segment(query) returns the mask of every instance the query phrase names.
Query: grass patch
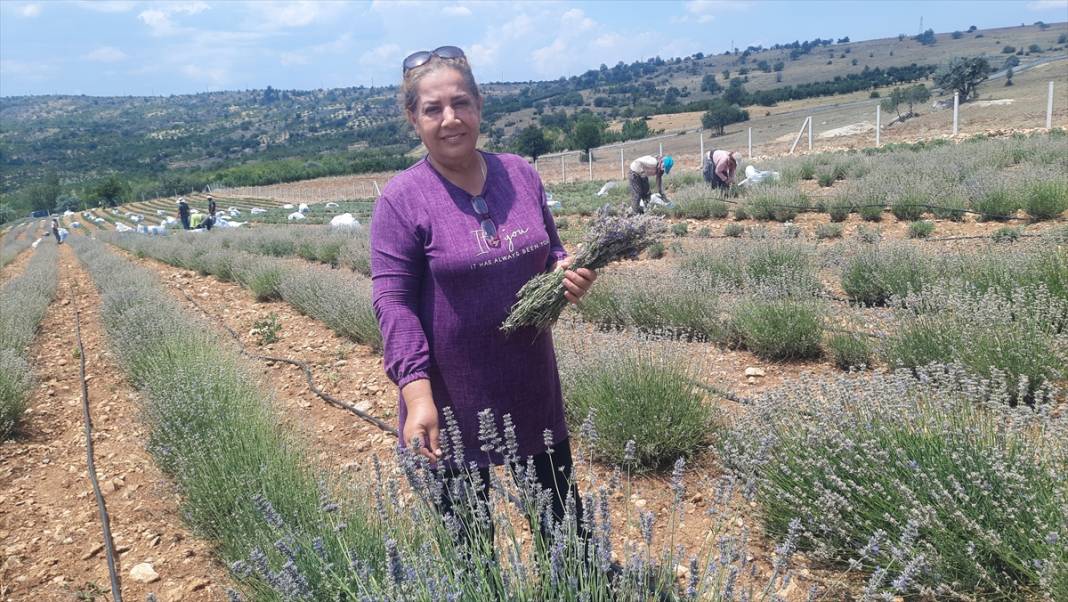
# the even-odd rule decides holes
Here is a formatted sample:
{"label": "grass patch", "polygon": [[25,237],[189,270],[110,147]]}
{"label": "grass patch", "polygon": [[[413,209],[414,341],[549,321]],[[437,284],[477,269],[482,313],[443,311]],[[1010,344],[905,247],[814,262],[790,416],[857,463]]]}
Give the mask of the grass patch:
{"label": "grass patch", "polygon": [[919,292],[932,277],[932,267],[928,261],[916,251],[904,246],[873,246],[862,249],[847,261],[841,279],[842,288],[851,301],[870,306],[884,305],[893,296],[902,297],[911,292]]}
{"label": "grass patch", "polygon": [[773,360],[801,360],[817,358],[823,353],[820,344],[823,331],[823,313],[813,301],[783,298],[779,299],[750,299],[739,303],[732,313],[730,320],[731,327],[744,347],[762,359]]}
{"label": "grass patch", "polygon": [[927,238],[935,231],[935,225],[933,222],[926,220],[918,220],[910,223],[907,232],[907,237],[914,239],[922,239]]}
{"label": "grass patch", "polygon": [[871,367],[873,352],[871,343],[868,338],[862,335],[850,333],[833,333],[827,340],[827,350],[836,367],[843,370],[848,370],[854,368]]}
{"label": "grass patch", "polygon": [[1033,221],[1040,221],[1053,219],[1058,217],[1068,209],[1068,183],[1063,180],[1057,180],[1039,181],[1031,183],[1025,190],[1024,209]]}
{"label": "grass patch", "polygon": [[843,229],[842,224],[836,223],[828,223],[826,224],[819,224],[815,230],[815,235],[817,239],[821,240],[841,238]]}

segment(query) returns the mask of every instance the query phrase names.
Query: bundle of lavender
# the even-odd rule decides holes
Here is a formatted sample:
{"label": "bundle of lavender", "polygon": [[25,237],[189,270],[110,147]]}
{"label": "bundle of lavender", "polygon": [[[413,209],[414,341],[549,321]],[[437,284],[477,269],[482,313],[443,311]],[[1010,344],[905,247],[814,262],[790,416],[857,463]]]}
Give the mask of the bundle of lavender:
{"label": "bundle of lavender", "polygon": [[[590,224],[583,243],[569,269],[589,268],[595,270],[620,259],[636,257],[640,252],[658,240],[665,227],[662,218],[648,215],[611,215],[606,206]],[[563,269],[533,276],[517,293],[517,301],[513,306],[508,317],[501,326],[501,330],[509,334],[524,326],[535,326],[540,331],[546,330],[553,325],[566,305]]]}

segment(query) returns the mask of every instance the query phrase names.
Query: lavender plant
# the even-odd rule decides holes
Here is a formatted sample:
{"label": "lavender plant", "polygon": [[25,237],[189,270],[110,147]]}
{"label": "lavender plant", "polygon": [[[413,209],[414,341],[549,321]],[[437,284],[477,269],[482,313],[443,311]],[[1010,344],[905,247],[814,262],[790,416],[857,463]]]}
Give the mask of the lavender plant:
{"label": "lavender plant", "polygon": [[[805,381],[764,395],[749,414],[739,415],[721,445],[724,459],[743,478],[762,509],[768,532],[782,536],[797,517],[804,526],[798,544],[820,558],[873,571],[869,584],[902,595],[921,593],[939,598],[972,597],[1007,599],[1060,599],[1068,595],[1068,548],[1062,544],[1068,531],[1068,485],[1062,477],[1068,469],[1068,423],[1063,414],[1009,408],[1013,383],[978,380],[959,367],[943,366],[919,372],[920,380],[909,374],[843,376],[828,382]],[[887,572],[899,571],[898,578],[887,579]]]}
{"label": "lavender plant", "polygon": [[[661,218],[647,215],[615,215],[605,209],[589,224],[584,243],[576,255],[570,269],[587,268],[597,270],[617,260],[635,257],[643,250],[658,240],[665,227]],[[517,300],[501,327],[502,332],[510,333],[524,326],[532,326],[542,331],[552,327],[567,303],[563,284],[564,272],[560,269],[533,277],[517,292]]]}

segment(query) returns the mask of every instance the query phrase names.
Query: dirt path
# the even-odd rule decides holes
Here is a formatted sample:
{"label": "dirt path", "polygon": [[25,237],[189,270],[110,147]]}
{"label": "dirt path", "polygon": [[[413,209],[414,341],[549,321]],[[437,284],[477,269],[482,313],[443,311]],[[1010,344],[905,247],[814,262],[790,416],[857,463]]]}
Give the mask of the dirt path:
{"label": "dirt path", "polygon": [[[106,560],[102,550],[102,534],[90,483],[87,477],[74,318],[75,304],[81,309],[83,342],[85,347],[98,476],[108,505],[125,598],[143,601],[148,593],[155,593],[161,601],[225,600],[224,586],[229,583],[225,570],[211,560],[209,545],[192,537],[181,523],[176,495],[143,448],[147,433],[137,420],[137,396],[110,354],[99,317],[100,297],[69,247],[60,248],[60,280],[56,300],[49,309],[30,354],[39,385],[33,390],[23,435],[0,446],[0,538],[3,542],[0,596],[5,600],[92,600],[109,598]],[[129,573],[136,564],[150,562],[160,579],[147,584],[133,580]]]}

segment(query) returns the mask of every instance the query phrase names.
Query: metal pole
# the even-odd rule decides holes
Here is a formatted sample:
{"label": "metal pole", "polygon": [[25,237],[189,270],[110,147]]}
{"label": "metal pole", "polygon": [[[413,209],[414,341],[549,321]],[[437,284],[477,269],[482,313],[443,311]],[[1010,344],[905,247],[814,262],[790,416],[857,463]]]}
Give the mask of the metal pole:
{"label": "metal pole", "polygon": [[564,159],[564,155],[561,155],[560,158],[561,176],[562,182],[566,182],[566,176]]}
{"label": "metal pole", "polygon": [[1054,99],[1054,81],[1049,81],[1048,86],[1048,93],[1046,117],[1046,129],[1051,131],[1052,127],[1053,97]]}
{"label": "metal pole", "polygon": [[748,129],[748,152],[747,157],[751,158],[753,154],[752,149],[752,129],[750,126]]}
{"label": "metal pole", "polygon": [[659,156],[663,156],[663,146],[662,142],[660,143],[659,144]]}
{"label": "metal pole", "polygon": [[958,124],[959,102],[959,92],[954,92],[953,119],[953,129],[952,133],[955,137],[958,133]]}
{"label": "metal pole", "polygon": [[808,150],[812,152],[813,140],[813,125],[812,118],[813,117],[809,116],[808,121]]}
{"label": "metal pole", "polygon": [[620,159],[621,175],[621,179],[625,180],[626,178],[624,162],[624,149],[622,145],[620,147]]}
{"label": "metal pole", "polygon": [[803,122],[801,127],[790,149],[788,154],[793,154],[793,153],[803,134],[805,130],[806,125],[808,124],[809,118],[806,118]]}
{"label": "metal pole", "polygon": [[588,161],[589,175],[589,179],[591,182],[593,178],[592,165],[592,150],[591,148],[588,152]]}
{"label": "metal pole", "polygon": [[876,147],[880,147],[881,121],[881,106],[877,104],[876,109],[875,141]]}

